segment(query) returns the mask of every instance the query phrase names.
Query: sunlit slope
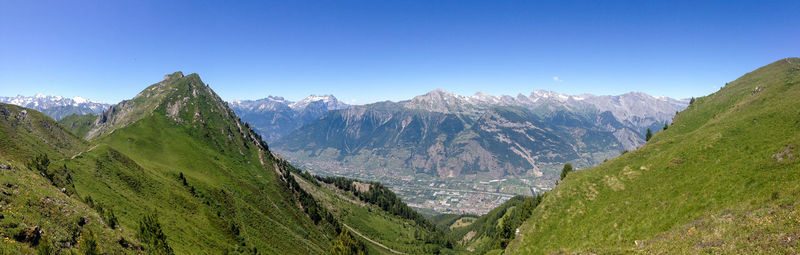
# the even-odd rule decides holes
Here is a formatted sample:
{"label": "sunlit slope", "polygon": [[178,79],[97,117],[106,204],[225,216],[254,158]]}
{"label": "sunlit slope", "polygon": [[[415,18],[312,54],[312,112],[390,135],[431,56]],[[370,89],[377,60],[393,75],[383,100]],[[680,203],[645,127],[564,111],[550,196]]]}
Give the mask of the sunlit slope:
{"label": "sunlit slope", "polygon": [[82,115],[72,114],[65,117],[58,121],[58,124],[65,128],[69,130],[74,134],[79,137],[85,137],[86,135],[92,127],[98,116],[97,114],[90,114]]}
{"label": "sunlit slope", "polygon": [[[131,229],[121,229],[101,217],[96,210],[85,204],[75,190],[71,174],[64,161],[87,147],[86,143],[59,126],[47,116],[34,110],[0,103],[0,240],[0,250],[6,254],[32,254],[47,247],[55,250],[57,246],[63,252],[81,252],[88,251],[90,246],[97,250],[115,254],[138,253],[141,246],[135,239]],[[47,157],[46,163],[35,166],[30,162],[37,158],[41,159]]]}
{"label": "sunlit slope", "polygon": [[82,150],[87,146],[81,139],[73,135],[68,131],[60,126],[53,120],[49,117],[37,111],[13,105],[0,103],[0,157],[10,160],[14,160],[18,163],[22,165],[27,161],[29,157],[39,154],[47,154],[52,157],[57,158],[69,156]]}
{"label": "sunlit slope", "polygon": [[[443,231],[438,231],[431,223],[423,225],[413,220],[392,213],[383,209],[378,205],[362,200],[354,194],[354,190],[347,191],[342,189],[338,186],[319,180],[308,175],[299,175],[297,169],[289,169],[301,188],[311,195],[320,205],[328,210],[340,223],[342,228],[346,228],[350,231],[367,246],[369,254],[394,254],[398,253],[415,254],[451,254],[462,250],[451,245],[447,246]],[[363,192],[375,188],[375,184],[358,182]]]}
{"label": "sunlit slope", "polygon": [[800,144],[800,58],[781,60],[747,74],[728,84],[718,92],[701,98],[675,117],[674,125],[658,133],[643,147],[596,167],[571,174],[544,198],[543,202],[521,228],[517,237],[506,251],[514,254],[533,254],[560,252],[656,252],[681,253],[685,252],[768,253],[797,253],[800,234],[800,212],[797,208],[800,197],[800,167],[797,149]]}
{"label": "sunlit slope", "polygon": [[[107,125],[100,136],[92,140],[93,146],[86,152],[66,164],[72,169],[79,169],[73,176],[78,192],[109,205],[117,212],[122,226],[127,229],[135,229],[140,219],[147,213],[156,212],[172,249],[179,254],[203,251],[210,253],[243,252],[249,253],[256,252],[272,254],[315,254],[328,253],[330,241],[324,232],[310,221],[277,177],[271,155],[249,127],[241,123],[223,101],[194,74],[184,76],[176,73],[164,81],[148,88],[138,95],[132,108],[115,108],[105,114],[108,119],[119,120],[113,125]],[[137,113],[118,117],[114,112],[121,113]]]}

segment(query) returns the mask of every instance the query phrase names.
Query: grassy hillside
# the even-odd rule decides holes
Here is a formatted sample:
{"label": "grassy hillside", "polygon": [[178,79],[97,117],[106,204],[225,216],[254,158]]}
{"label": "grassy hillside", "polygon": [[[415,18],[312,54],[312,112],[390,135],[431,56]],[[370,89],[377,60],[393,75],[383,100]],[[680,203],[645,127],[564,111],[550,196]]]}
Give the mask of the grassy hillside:
{"label": "grassy hillside", "polygon": [[98,206],[85,204],[76,192],[70,169],[64,164],[64,160],[87,148],[87,144],[59,126],[51,119],[45,115],[36,111],[11,105],[0,104],[0,240],[0,254],[28,254],[56,249],[75,252],[102,251],[110,253],[138,253],[142,246],[137,241],[131,228],[121,229],[108,219],[109,213],[98,213]]}
{"label": "grassy hillside", "polygon": [[[194,74],[186,76],[176,73],[143,91],[133,100],[105,112],[99,125],[91,127],[95,138],[87,142],[72,134],[44,115],[28,109],[4,105],[0,106],[0,144],[0,164],[11,165],[13,170],[2,170],[3,192],[10,194],[4,201],[0,227],[0,233],[13,239],[24,234],[15,245],[2,244],[3,249],[28,253],[40,247],[41,236],[26,233],[51,233],[57,250],[82,249],[93,246],[79,243],[87,236],[96,236],[100,252],[117,253],[135,252],[187,254],[201,251],[209,253],[327,254],[339,233],[324,228],[322,223],[312,221],[276,171],[273,157],[266,146],[248,125],[243,124],[219,97]],[[48,155],[49,164],[25,164],[41,155]]]}
{"label": "grassy hillside", "polygon": [[[93,140],[97,147],[67,164],[86,171],[76,171],[74,178],[79,193],[91,195],[94,200],[113,205],[115,211],[125,212],[119,216],[122,227],[136,228],[139,220],[147,213],[157,212],[168,242],[177,253],[189,253],[198,249],[213,253],[222,253],[230,251],[248,252],[320,254],[329,252],[331,238],[321,229],[313,224],[298,206],[295,199],[282,183],[275,170],[271,155],[252,130],[240,122],[226,104],[203,83],[195,73],[187,76],[175,77],[146,89],[134,102],[145,102],[134,106],[140,119],[126,119],[116,116],[109,116],[121,123],[129,123]],[[138,112],[140,108],[153,110],[148,113]]]}
{"label": "grassy hillside", "polygon": [[59,120],[58,124],[70,130],[74,134],[79,137],[85,137],[91,128],[98,115],[94,114],[79,115],[75,114],[71,114]]}
{"label": "grassy hillside", "polygon": [[542,203],[521,228],[521,232],[506,251],[512,254],[572,253],[624,253],[635,252],[658,253],[797,253],[800,234],[800,204],[800,169],[796,149],[800,143],[800,58],[781,60],[747,74],[728,84],[716,93],[698,99],[684,111],[677,115],[672,126],[656,135],[643,147],[593,168],[573,173],[546,195]]}
{"label": "grassy hillside", "polygon": [[370,253],[379,254],[404,253],[413,254],[454,253],[453,245],[445,237],[443,232],[400,200],[389,190],[378,183],[369,183],[345,178],[323,177],[313,177],[309,174],[298,175],[299,171],[295,171],[296,178],[302,187],[334,215],[341,223],[343,228],[348,228],[368,244]]}
{"label": "grassy hillside", "polygon": [[464,248],[467,252],[477,254],[498,253],[502,251],[515,236],[516,230],[531,213],[541,201],[542,196],[532,197],[516,196],[486,214],[479,217],[465,215],[457,217],[445,216],[440,218],[442,224],[449,222],[446,227],[448,231],[448,238],[453,240]]}

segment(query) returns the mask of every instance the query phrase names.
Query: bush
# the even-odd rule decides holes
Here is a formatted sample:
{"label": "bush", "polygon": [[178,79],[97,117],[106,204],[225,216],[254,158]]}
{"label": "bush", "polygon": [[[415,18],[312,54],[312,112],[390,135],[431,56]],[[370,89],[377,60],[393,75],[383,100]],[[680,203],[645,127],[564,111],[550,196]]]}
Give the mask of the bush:
{"label": "bush", "polygon": [[93,255],[102,254],[99,250],[96,238],[93,232],[89,231],[88,232],[82,235],[81,234],[81,239],[78,245],[81,253],[87,255]]}
{"label": "bush", "polygon": [[45,154],[41,154],[36,156],[27,163],[27,167],[32,170],[37,170],[45,173],[49,166],[50,162],[49,157]]}
{"label": "bush", "polygon": [[40,255],[50,255],[55,254],[55,250],[50,242],[47,237],[43,236],[42,235],[42,239],[39,244],[37,248],[37,254]]}

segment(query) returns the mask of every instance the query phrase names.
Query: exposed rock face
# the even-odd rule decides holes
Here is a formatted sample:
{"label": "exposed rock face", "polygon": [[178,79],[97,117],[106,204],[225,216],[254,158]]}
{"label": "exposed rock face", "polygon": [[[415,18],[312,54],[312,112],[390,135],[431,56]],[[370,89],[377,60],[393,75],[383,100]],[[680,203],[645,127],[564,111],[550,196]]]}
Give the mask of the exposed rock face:
{"label": "exposed rock face", "polygon": [[100,114],[85,138],[88,140],[99,136],[116,128],[123,127],[140,119],[144,116],[153,112],[166,95],[173,89],[169,85],[177,79],[183,78],[183,75],[180,71],[166,76],[164,80],[149,87],[139,93],[132,99],[123,101]]}
{"label": "exposed rock face", "polygon": [[445,177],[453,177],[468,174],[485,173],[498,177],[513,175],[542,176],[541,166],[570,161],[580,167],[596,164],[625,150],[631,150],[641,145],[646,128],[658,130],[677,112],[687,105],[686,100],[653,97],[640,93],[630,93],[618,96],[564,95],[546,91],[535,91],[529,96],[493,96],[478,92],[473,96],[461,96],[437,89],[407,101],[378,103],[331,111],[280,139],[273,146],[277,151],[291,159],[302,162],[325,162],[329,167],[354,170],[389,169],[409,169]]}

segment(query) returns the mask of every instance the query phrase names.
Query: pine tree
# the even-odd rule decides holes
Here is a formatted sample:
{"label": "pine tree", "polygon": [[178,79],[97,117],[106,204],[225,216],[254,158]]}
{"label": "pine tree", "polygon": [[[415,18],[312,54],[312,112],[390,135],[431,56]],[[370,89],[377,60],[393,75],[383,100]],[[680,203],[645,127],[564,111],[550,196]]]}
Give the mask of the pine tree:
{"label": "pine tree", "polygon": [[668,125],[665,121],[665,124],[663,128],[663,130],[667,130],[668,129]]}
{"label": "pine tree", "polygon": [[561,176],[561,180],[563,180],[569,173],[573,171],[573,168],[570,163],[566,163],[562,169]]}
{"label": "pine tree", "polygon": [[652,138],[653,135],[651,130],[648,127],[646,135],[645,140],[648,141]]}

